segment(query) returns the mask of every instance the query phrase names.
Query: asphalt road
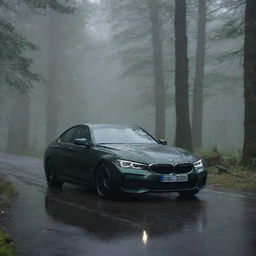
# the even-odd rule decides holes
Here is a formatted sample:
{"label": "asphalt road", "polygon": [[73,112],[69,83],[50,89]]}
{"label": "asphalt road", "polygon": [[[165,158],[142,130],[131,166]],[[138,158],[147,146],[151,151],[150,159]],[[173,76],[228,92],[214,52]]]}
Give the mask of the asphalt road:
{"label": "asphalt road", "polygon": [[18,256],[91,256],[132,256],[155,255],[164,256],[199,255],[216,256],[256,256],[256,194],[243,194],[207,189],[203,191],[193,200],[181,200],[177,194],[150,194],[138,196],[131,196],[116,200],[104,200],[91,193],[86,192],[81,186],[64,185],[63,190],[49,190],[46,185],[43,172],[42,161],[34,158],[15,156],[0,153],[0,175],[6,176],[17,188],[19,194],[11,208],[0,218],[1,224],[8,230],[16,244]]}

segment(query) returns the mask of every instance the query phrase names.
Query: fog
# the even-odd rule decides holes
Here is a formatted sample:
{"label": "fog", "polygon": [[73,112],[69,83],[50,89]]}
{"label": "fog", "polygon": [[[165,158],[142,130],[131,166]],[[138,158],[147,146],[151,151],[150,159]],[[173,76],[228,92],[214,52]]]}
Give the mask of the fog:
{"label": "fog", "polygon": [[[14,23],[18,32],[28,40],[38,46],[36,51],[27,49],[23,54],[33,61],[30,68],[32,72],[40,75],[40,79],[32,82],[31,87],[23,89],[1,87],[1,99],[0,146],[2,151],[10,151],[16,153],[40,152],[55,138],[71,126],[81,123],[121,123],[138,125],[155,135],[155,82],[153,62],[153,52],[150,18],[146,0],[136,1],[101,0],[96,1],[73,1],[76,8],[73,14],[57,12],[48,8],[41,10],[31,9],[25,4],[17,4],[17,12],[3,14]],[[227,22],[234,20],[233,26],[239,25],[239,17],[244,15],[244,5],[233,9],[224,1],[207,1],[207,11],[203,104],[203,117],[202,148],[216,147],[238,151],[242,149],[243,139],[244,102],[243,97],[243,66],[241,49],[243,45],[243,37],[238,30],[232,34],[228,29]],[[165,138],[171,146],[175,144],[175,62],[174,1],[159,0],[160,33],[165,92]],[[198,6],[195,1],[187,1],[187,27],[189,70],[189,101],[190,121],[192,117],[193,90],[195,77],[197,36]]]}

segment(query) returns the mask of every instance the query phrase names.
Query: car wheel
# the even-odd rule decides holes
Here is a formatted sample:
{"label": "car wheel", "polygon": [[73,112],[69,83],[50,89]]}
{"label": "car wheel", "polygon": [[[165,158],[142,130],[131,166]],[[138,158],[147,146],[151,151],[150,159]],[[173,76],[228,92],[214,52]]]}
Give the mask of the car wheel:
{"label": "car wheel", "polygon": [[112,179],[109,168],[106,163],[102,163],[97,167],[96,171],[96,175],[95,180],[97,194],[101,197],[102,197],[106,198],[111,196],[113,192],[112,187]]}
{"label": "car wheel", "polygon": [[61,187],[63,184],[63,182],[59,181],[56,174],[55,170],[54,161],[52,159],[48,159],[46,162],[45,167],[46,180],[49,187]]}
{"label": "car wheel", "polygon": [[199,191],[199,189],[193,189],[195,190],[181,191],[180,190],[179,195],[182,197],[192,197],[198,193]]}

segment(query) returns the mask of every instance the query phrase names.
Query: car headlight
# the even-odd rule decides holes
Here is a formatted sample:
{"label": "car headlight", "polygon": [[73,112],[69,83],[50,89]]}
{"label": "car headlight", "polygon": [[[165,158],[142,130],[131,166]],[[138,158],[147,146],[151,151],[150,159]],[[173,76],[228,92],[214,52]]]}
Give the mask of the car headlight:
{"label": "car headlight", "polygon": [[203,160],[199,160],[193,163],[195,168],[198,172],[204,171],[204,165],[202,161]]}
{"label": "car headlight", "polygon": [[195,168],[200,168],[204,167],[202,160],[199,160],[193,163]]}
{"label": "car headlight", "polygon": [[118,159],[114,161],[115,164],[120,167],[124,168],[137,169],[141,170],[142,169],[147,169],[147,165],[143,164],[130,161],[124,160],[120,160]]}

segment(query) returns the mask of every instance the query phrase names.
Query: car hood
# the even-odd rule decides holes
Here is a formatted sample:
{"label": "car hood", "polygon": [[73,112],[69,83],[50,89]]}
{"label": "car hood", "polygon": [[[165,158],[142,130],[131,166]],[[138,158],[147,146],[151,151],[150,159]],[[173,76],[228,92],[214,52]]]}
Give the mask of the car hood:
{"label": "car hood", "polygon": [[187,162],[192,163],[200,159],[195,156],[190,152],[180,148],[165,146],[167,145],[155,144],[104,144],[97,147],[100,149],[108,152],[114,154],[116,158],[149,164],[154,163],[182,163]]}

